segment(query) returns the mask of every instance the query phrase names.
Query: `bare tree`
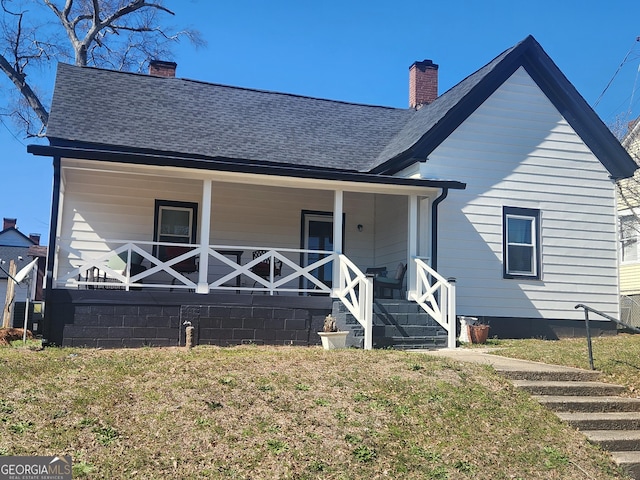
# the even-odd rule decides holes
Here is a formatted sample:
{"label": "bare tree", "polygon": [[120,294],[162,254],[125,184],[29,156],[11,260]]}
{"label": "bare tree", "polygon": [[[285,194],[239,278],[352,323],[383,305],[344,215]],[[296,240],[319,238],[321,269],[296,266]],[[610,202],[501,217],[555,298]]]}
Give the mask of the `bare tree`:
{"label": "bare tree", "polygon": [[[637,243],[640,236],[640,170],[636,170],[634,176],[616,181],[618,204],[618,209],[620,213],[619,225],[623,251],[623,256],[626,247],[637,252]],[[640,166],[640,118],[632,122],[628,123],[625,135],[616,135],[622,138],[621,143],[635,162]],[[616,133],[616,128],[611,128],[614,133]],[[618,125],[618,133],[622,126]]]}
{"label": "bare tree", "polygon": [[11,116],[21,130],[29,136],[42,136],[48,120],[49,113],[47,96],[32,81],[32,72],[37,72],[59,61],[73,61],[80,66],[95,66],[121,70],[141,71],[149,60],[156,58],[170,59],[170,45],[184,38],[198,46],[203,44],[197,32],[186,30],[175,31],[161,22],[165,17],[174,13],[160,0],[0,0],[3,15],[0,21],[0,69],[15,87],[13,100],[4,108],[3,115]]}

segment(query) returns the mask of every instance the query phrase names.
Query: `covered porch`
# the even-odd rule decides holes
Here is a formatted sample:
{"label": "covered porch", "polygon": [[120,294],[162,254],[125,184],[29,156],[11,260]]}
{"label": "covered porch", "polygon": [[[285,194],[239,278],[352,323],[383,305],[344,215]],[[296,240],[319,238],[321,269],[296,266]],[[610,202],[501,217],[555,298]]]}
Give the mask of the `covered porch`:
{"label": "covered porch", "polygon": [[[189,296],[188,304],[197,304],[211,294],[267,296],[290,297],[326,297],[340,300],[357,320],[364,331],[363,348],[372,348],[372,310],[375,280],[366,270],[386,268],[388,280],[399,280],[400,286],[384,292],[416,302],[445,328],[454,325],[449,343],[455,345],[455,287],[430,267],[434,243],[434,212],[447,187],[412,179],[375,182],[352,181],[239,174],[231,172],[205,172],[192,169],[110,163],[95,165],[85,160],[62,159],[55,250],[50,268],[52,290],[92,290],[92,297],[140,293],[153,291],[168,296]],[[397,273],[403,265],[407,273]]]}

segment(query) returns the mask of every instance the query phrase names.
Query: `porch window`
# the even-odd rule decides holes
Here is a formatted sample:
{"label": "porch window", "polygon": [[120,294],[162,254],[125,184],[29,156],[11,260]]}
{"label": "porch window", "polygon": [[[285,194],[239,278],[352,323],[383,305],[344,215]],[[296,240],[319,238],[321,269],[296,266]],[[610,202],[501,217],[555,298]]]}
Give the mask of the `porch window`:
{"label": "porch window", "polygon": [[[154,228],[154,241],[158,242],[181,243],[195,243],[197,227],[197,203],[183,202],[160,200],[155,200]],[[166,260],[163,247],[156,247],[155,255],[162,260]]]}
{"label": "porch window", "polygon": [[620,256],[621,262],[636,262],[640,261],[640,220],[633,215],[620,216],[620,239],[621,243],[620,248]]}
{"label": "porch window", "polygon": [[540,279],[539,266],[540,253],[539,248],[539,236],[540,230],[539,225],[540,211],[536,209],[528,209],[512,207],[503,207],[503,278],[527,278]]}

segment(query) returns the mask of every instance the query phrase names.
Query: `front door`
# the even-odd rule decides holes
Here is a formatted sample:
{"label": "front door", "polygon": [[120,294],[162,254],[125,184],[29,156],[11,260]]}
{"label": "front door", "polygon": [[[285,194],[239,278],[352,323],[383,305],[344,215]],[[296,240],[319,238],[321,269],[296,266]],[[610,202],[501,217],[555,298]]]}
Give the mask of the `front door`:
{"label": "front door", "polygon": [[[320,251],[333,251],[334,247],[333,240],[333,215],[330,213],[313,213],[303,212],[303,247],[305,250]],[[332,286],[332,262],[329,262],[311,271],[312,275],[331,288]],[[328,255],[314,252],[304,253],[304,265],[306,266],[318,261]],[[307,281],[307,288],[315,288],[311,282]]]}

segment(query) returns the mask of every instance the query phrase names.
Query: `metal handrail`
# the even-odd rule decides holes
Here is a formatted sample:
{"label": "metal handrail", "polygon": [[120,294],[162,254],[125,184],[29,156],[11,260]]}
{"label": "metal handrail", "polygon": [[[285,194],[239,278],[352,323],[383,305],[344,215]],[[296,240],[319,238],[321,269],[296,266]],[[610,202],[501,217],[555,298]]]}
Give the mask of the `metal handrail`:
{"label": "metal handrail", "polygon": [[574,307],[576,309],[583,308],[585,315],[585,328],[586,332],[588,349],[589,361],[591,370],[595,370],[593,358],[592,345],[589,323],[589,312],[592,312],[606,319],[633,331],[640,334],[640,329],[632,326],[615,318],[586,305],[582,304],[579,304]]}

